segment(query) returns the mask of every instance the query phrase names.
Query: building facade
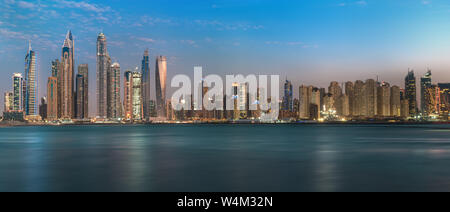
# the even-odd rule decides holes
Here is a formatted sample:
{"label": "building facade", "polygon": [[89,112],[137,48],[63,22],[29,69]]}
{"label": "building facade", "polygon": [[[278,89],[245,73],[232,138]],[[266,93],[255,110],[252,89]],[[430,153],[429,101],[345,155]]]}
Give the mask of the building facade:
{"label": "building facade", "polygon": [[157,112],[157,116],[161,118],[165,118],[166,117],[165,113],[166,105],[165,107],[166,99],[166,89],[167,67],[167,60],[165,56],[158,56],[156,60],[155,76],[156,86],[156,94]]}

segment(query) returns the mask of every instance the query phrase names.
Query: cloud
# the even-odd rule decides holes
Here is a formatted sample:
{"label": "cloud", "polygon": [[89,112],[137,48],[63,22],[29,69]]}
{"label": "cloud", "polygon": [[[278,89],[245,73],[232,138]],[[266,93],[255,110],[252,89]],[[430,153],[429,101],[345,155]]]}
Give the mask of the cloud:
{"label": "cloud", "polygon": [[256,25],[244,22],[226,23],[216,20],[194,20],[192,23],[199,26],[206,27],[211,27],[217,30],[221,31],[228,30],[232,31],[241,30],[245,31],[250,30],[257,30],[264,29],[264,26],[260,25]]}
{"label": "cloud", "polygon": [[430,5],[432,2],[429,0],[423,0],[422,3],[424,5]]}
{"label": "cloud", "polygon": [[357,6],[364,7],[368,5],[368,2],[364,0],[360,0],[360,1],[351,2],[349,3],[343,2],[339,3],[336,5],[334,6],[340,7],[355,6]]}
{"label": "cloud", "polygon": [[297,46],[303,48],[318,48],[318,45],[313,45],[305,44],[304,42],[296,41],[285,42],[277,41],[266,41],[265,44],[267,45],[271,45],[275,46],[276,45],[293,46]]}
{"label": "cloud", "polygon": [[367,6],[368,3],[364,0],[360,0],[362,1],[358,1],[354,4],[361,6]]}
{"label": "cloud", "polygon": [[142,41],[149,43],[154,43],[157,41],[151,38],[141,37],[132,37],[132,39],[134,39]]}
{"label": "cloud", "polygon": [[27,9],[33,9],[37,7],[36,5],[30,2],[20,1],[19,0],[18,5],[19,7]]}
{"label": "cloud", "polygon": [[9,30],[4,28],[0,28],[0,34],[3,38],[4,37],[15,39],[29,39],[29,36],[27,36],[24,34],[20,32],[17,32]]}
{"label": "cloud", "polygon": [[53,6],[63,8],[72,8],[81,9],[87,11],[93,12],[100,13],[111,11],[111,8],[108,6],[101,6],[94,4],[88,3],[84,1],[78,1],[80,2],[65,0],[52,0],[58,4]]}

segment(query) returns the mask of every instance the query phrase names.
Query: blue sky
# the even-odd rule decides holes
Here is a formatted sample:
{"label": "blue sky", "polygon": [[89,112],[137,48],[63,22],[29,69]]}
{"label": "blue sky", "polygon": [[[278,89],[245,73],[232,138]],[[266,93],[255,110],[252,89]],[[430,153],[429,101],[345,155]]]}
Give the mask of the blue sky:
{"label": "blue sky", "polygon": [[[98,33],[102,31],[107,35],[109,52],[113,59],[121,64],[122,71],[139,66],[143,51],[149,47],[152,58],[160,54],[168,56],[168,80],[176,74],[193,74],[193,65],[203,65],[206,73],[226,75],[234,73],[251,74],[280,74],[283,79],[287,76],[297,88],[301,83],[325,87],[333,80],[344,81],[379,77],[394,84],[403,85],[402,80],[408,68],[414,68],[419,76],[424,74],[427,67],[432,68],[435,82],[450,82],[450,2],[442,0],[281,0],[276,1],[260,0],[204,0],[190,1],[186,0],[170,1],[110,0],[106,1],[38,0],[23,1],[15,0],[0,0],[0,93],[11,90],[11,74],[24,71],[24,57],[30,40],[38,56],[39,78],[39,97],[44,96],[47,78],[50,74],[50,61],[61,56],[61,47],[67,31],[72,29],[75,39],[75,64],[89,63],[90,71],[90,102],[95,103],[95,41]],[[91,103],[91,112],[95,111],[95,105]],[[154,59],[150,69],[154,71]],[[0,102],[3,106],[3,97]]]}

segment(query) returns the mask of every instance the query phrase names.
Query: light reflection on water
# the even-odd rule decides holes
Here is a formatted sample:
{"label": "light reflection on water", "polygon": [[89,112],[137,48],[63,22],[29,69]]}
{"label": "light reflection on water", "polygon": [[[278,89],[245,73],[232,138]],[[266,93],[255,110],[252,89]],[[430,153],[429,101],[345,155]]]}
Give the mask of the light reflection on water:
{"label": "light reflection on water", "polygon": [[449,125],[425,126],[354,126],[246,125],[150,125],[148,126],[117,126],[93,127],[85,126],[63,127],[30,127],[0,128],[0,191],[450,191],[450,140]]}

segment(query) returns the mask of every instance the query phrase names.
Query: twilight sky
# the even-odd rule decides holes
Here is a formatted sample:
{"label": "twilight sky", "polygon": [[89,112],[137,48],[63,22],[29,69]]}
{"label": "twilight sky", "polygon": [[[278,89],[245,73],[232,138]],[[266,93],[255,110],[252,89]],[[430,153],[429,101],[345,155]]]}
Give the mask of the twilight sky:
{"label": "twilight sky", "polygon": [[[144,49],[149,48],[151,56],[151,72],[154,77],[154,56],[161,54],[168,57],[168,85],[175,74],[193,74],[193,65],[203,65],[205,74],[280,74],[281,79],[287,77],[293,81],[294,87],[304,84],[327,87],[330,81],[353,81],[360,79],[376,78],[403,86],[403,80],[408,68],[413,68],[418,76],[424,75],[427,67],[433,69],[433,82],[450,82],[450,2],[443,0],[279,0],[170,0],[87,0],[83,1],[63,0],[0,0],[0,72],[1,112],[3,108],[3,93],[12,89],[11,73],[24,71],[24,59],[30,39],[38,57],[39,98],[46,95],[47,78],[50,74],[51,60],[61,57],[61,47],[67,31],[71,29],[75,39],[75,64],[89,63],[90,75],[90,114],[95,114],[95,67],[96,37],[102,30],[107,36],[109,52],[113,59],[120,63],[122,72],[139,67]],[[296,88],[295,97],[299,96]]]}

